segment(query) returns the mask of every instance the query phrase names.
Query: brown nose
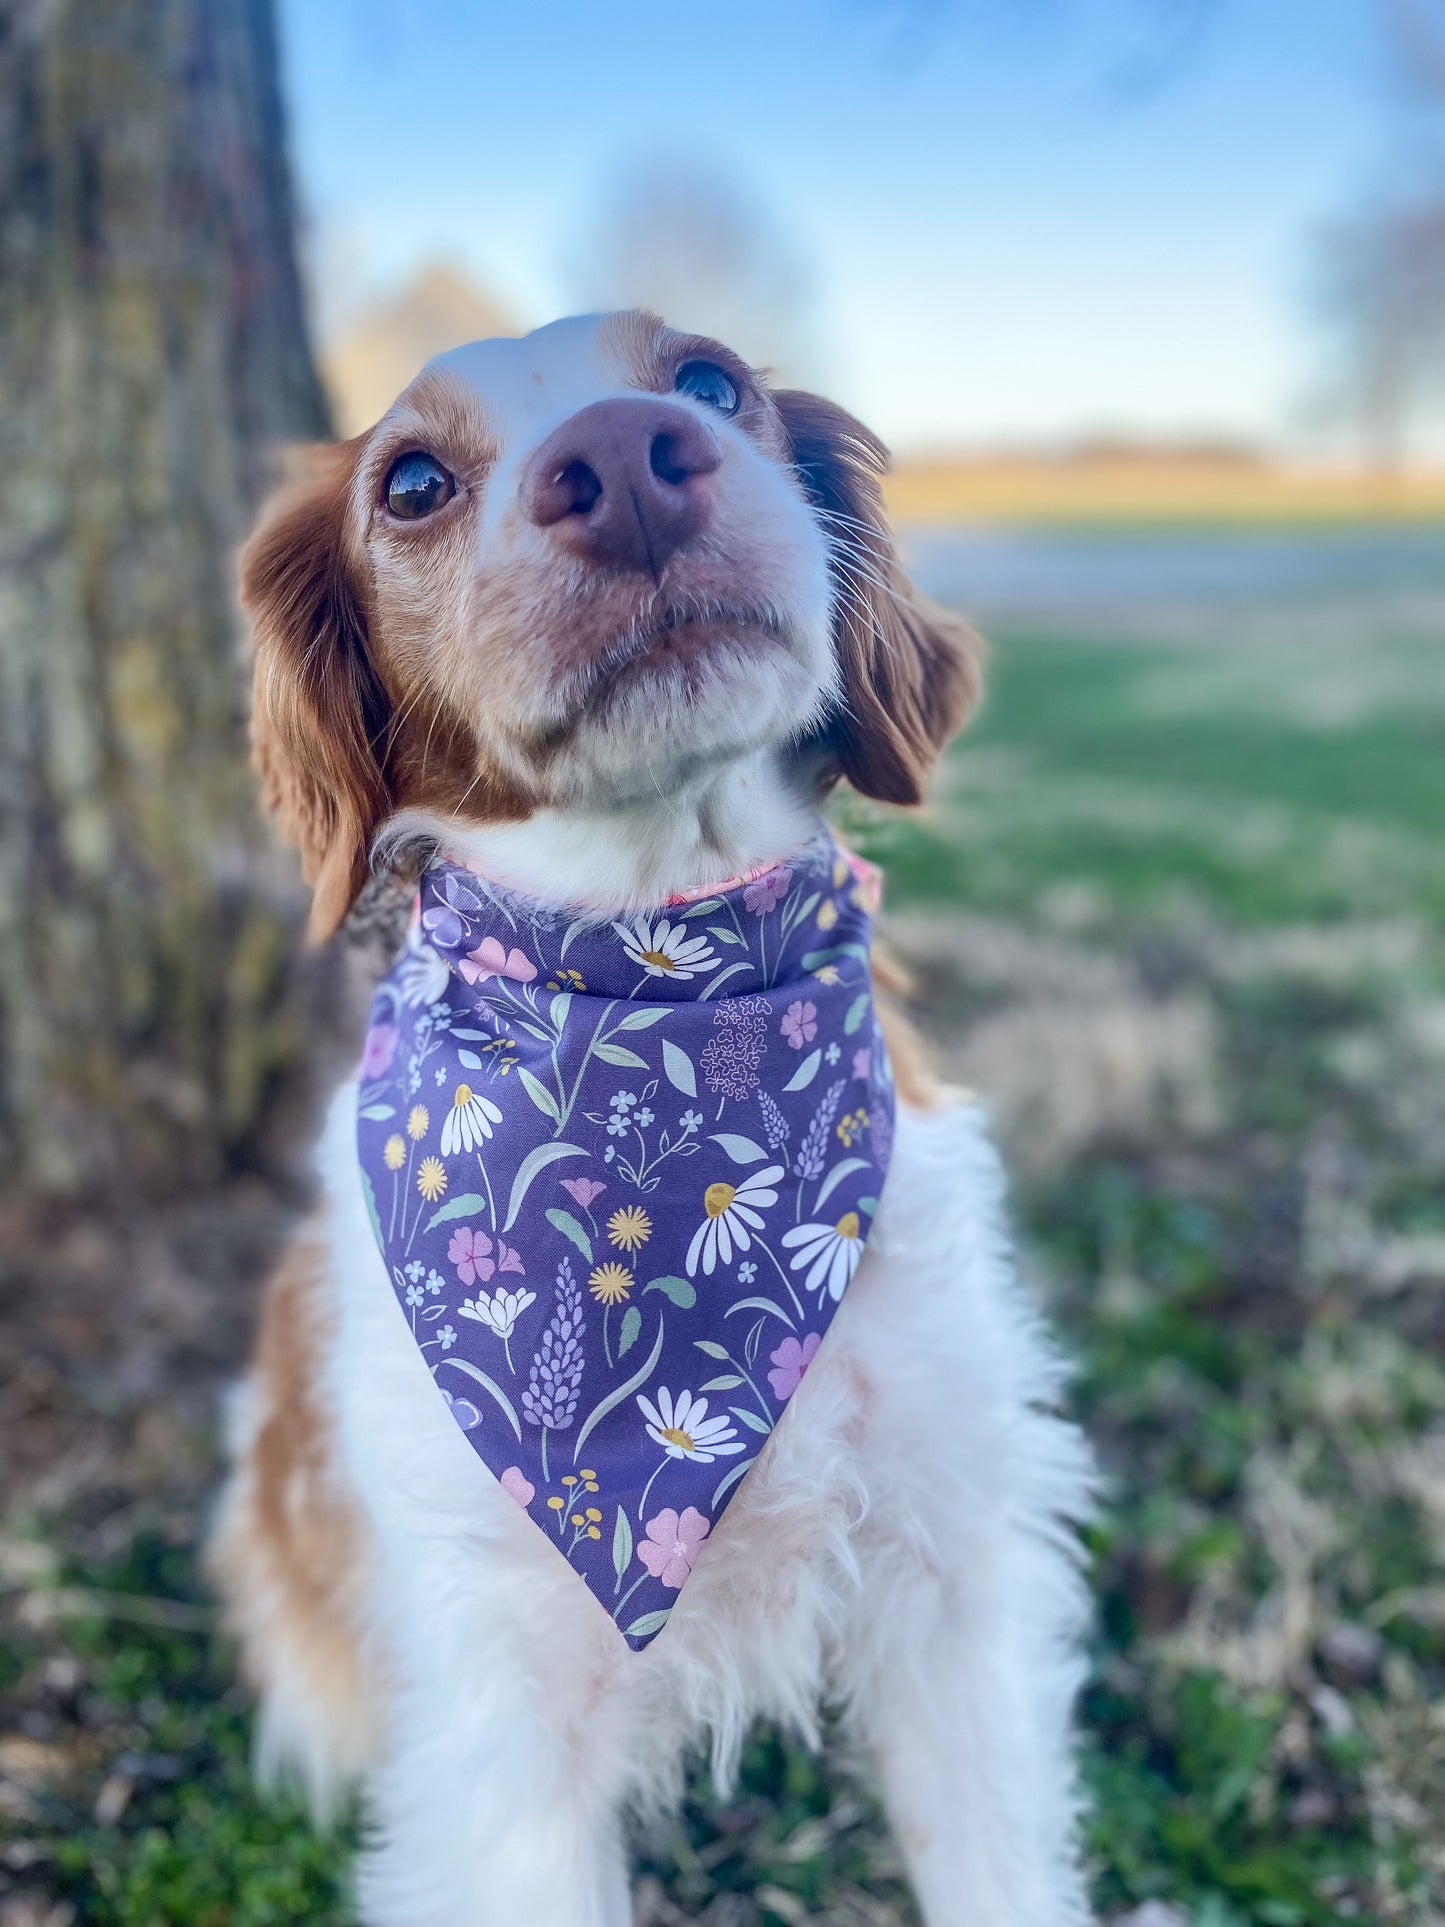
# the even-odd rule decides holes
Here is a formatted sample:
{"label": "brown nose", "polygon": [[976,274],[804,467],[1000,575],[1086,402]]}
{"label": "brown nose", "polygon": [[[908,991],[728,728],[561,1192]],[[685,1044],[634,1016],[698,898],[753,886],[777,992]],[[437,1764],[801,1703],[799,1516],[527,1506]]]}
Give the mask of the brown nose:
{"label": "brown nose", "polygon": [[658,578],[665,560],[699,534],[711,510],[711,478],[721,463],[717,439],[709,425],[688,410],[658,397],[605,399],[581,409],[558,428],[528,460],[520,482],[520,500],[530,519],[579,557],[614,569],[645,570]]}

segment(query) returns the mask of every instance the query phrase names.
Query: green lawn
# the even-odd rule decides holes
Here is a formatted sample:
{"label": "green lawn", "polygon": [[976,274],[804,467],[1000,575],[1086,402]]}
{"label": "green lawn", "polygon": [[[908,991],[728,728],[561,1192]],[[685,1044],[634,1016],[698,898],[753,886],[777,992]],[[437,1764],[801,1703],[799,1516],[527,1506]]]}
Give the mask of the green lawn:
{"label": "green lawn", "polygon": [[[913,824],[854,809],[851,831],[887,863],[896,942],[913,964],[946,1061],[990,1100],[1011,1164],[1028,1267],[1079,1365],[1073,1396],[1109,1475],[1108,1508],[1093,1545],[1100,1622],[1084,1715],[1091,1860],[1101,1914],[1114,1918],[1156,1899],[1194,1927],[1438,1920],[1445,1909],[1445,856],[1445,596],[1434,602],[1194,613],[1173,623],[996,630],[990,706],[949,762],[935,807]],[[294,1815],[256,1801],[245,1776],[246,1716],[194,1579],[195,1505],[170,1498],[108,1553],[59,1512],[11,1557],[10,1610],[0,1680],[16,1716],[0,1757],[0,1921],[11,1927],[72,1919],[108,1927],[248,1927],[285,1920],[343,1923],[346,1838],[319,1845]],[[912,1918],[867,1794],[765,1733],[750,1748],[740,1794],[724,1809],[699,1779],[683,1820],[638,1839],[643,1922],[894,1927]],[[63,1586],[105,1588],[104,1612],[82,1612]]]}

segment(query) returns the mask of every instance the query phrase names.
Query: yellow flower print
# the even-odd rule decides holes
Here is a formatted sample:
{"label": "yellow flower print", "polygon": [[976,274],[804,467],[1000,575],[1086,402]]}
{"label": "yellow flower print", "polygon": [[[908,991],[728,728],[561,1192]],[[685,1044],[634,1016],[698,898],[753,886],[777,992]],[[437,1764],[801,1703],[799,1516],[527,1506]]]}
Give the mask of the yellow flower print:
{"label": "yellow flower print", "polygon": [[418,1104],[411,1109],[407,1123],[407,1132],[412,1141],[418,1141],[425,1136],[429,1127],[429,1112],[426,1106]]}
{"label": "yellow flower print", "polygon": [[841,1117],[836,1127],[836,1134],[845,1147],[850,1147],[861,1138],[868,1124],[868,1112],[861,1108]]}
{"label": "yellow flower print", "polygon": [[554,978],[548,980],[547,989],[554,992],[562,991],[585,992],[586,984],[581,974],[574,969],[562,968],[557,971]]}
{"label": "yellow flower print", "polygon": [[394,1172],[399,1170],[405,1161],[405,1143],[400,1134],[394,1133],[387,1138],[383,1150],[383,1160],[386,1168]]}
{"label": "yellow flower print", "polygon": [[579,1475],[563,1475],[560,1481],[565,1494],[548,1497],[546,1505],[556,1516],[560,1536],[564,1521],[576,1530],[569,1552],[584,1538],[600,1540],[603,1514],[596,1506],[587,1504],[582,1494],[596,1493],[599,1489],[595,1469],[583,1468]]}
{"label": "yellow flower print", "polygon": [[619,1207],[608,1220],[608,1233],[610,1241],[619,1248],[628,1251],[635,1251],[651,1237],[652,1225],[648,1212],[639,1205]]}
{"label": "yellow flower print", "polygon": [[417,1190],[427,1202],[436,1202],[447,1189],[448,1181],[445,1169],[440,1159],[434,1156],[429,1156],[423,1159],[417,1174]]}
{"label": "yellow flower print", "polygon": [[594,1270],[588,1280],[589,1290],[597,1302],[609,1306],[624,1302],[629,1296],[634,1281],[632,1273],[616,1262],[609,1262]]}
{"label": "yellow flower print", "polygon": [[836,986],[840,981],[840,973],[836,966],[831,964],[827,964],[818,968],[812,973],[818,982],[826,986]]}
{"label": "yellow flower print", "polygon": [[720,1180],[708,1186],[704,1194],[704,1209],[708,1219],[715,1219],[724,1215],[736,1196],[736,1187]]}
{"label": "yellow flower print", "polygon": [[825,897],[818,910],[816,920],[818,928],[825,931],[832,929],[836,925],[838,918],[838,912],[835,900]]}
{"label": "yellow flower print", "polygon": [[846,881],[849,874],[849,865],[846,858],[840,854],[835,856],[832,873],[833,881],[835,887],[841,888]]}

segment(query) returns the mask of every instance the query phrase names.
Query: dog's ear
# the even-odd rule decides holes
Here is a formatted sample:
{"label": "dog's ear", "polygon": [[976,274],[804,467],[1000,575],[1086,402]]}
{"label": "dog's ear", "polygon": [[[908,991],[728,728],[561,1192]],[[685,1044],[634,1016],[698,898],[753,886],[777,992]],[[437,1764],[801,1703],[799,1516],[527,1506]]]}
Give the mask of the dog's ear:
{"label": "dog's ear", "polygon": [[347,495],[363,438],[307,451],[298,479],[267,504],[241,558],[242,601],[250,613],[255,655],[251,727],[254,763],[261,777],[264,803],[301,854],[303,874],[313,888],[310,935],[319,942],[339,928],[365,880],[368,845],[390,804],[383,764],[391,708],[368,653],[364,604],[346,560],[344,534]]}
{"label": "dog's ear", "polygon": [[840,705],[820,733],[827,777],[844,776],[858,792],[889,803],[916,804],[943,747],[969,716],[981,693],[982,643],[964,622],[917,593],[902,570],[885,513],[880,482],[889,458],[882,442],[847,412],[811,392],[783,391],[773,395],[789,439],[795,469],[821,523],[829,547],[834,588],[834,641],[840,669]]}

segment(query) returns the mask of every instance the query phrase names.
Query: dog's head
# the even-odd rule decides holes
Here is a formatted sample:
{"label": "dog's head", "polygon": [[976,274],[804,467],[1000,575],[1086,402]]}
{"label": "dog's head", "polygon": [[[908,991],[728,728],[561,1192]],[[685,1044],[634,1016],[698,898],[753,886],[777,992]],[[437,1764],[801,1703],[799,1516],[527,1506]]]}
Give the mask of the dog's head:
{"label": "dog's head", "polygon": [[542,808],[599,807],[661,793],[765,749],[790,759],[800,784],[820,795],[842,776],[872,798],[910,804],[976,695],[976,656],[966,627],[917,595],[901,572],[880,501],[884,448],[850,415],[812,394],[774,389],[719,342],[677,333],[642,313],[562,320],[523,339],[476,342],[431,362],[371,432],[312,454],[302,479],[269,505],[241,563],[257,652],[252,734],[267,801],[301,851],[318,936],[339,925],[364,879],[369,842],[387,818],[408,810],[460,824],[523,820]]}

